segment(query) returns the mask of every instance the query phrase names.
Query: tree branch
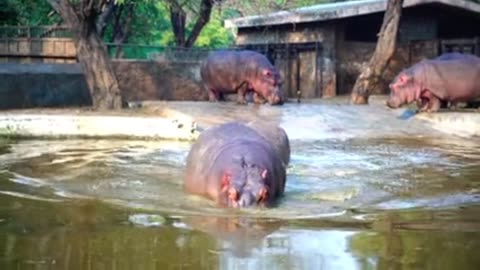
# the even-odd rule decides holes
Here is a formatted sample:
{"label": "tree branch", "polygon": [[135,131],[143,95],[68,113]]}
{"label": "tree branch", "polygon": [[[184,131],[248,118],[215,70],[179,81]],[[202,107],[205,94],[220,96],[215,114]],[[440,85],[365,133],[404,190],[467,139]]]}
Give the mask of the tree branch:
{"label": "tree branch", "polygon": [[59,0],[47,0],[54,10],[59,14],[61,14],[60,11],[61,9]]}
{"label": "tree branch", "polygon": [[179,9],[179,6],[170,6],[170,18],[172,26],[172,28],[177,46],[185,46],[185,32],[186,18],[186,14],[184,10],[180,7]]}
{"label": "tree branch", "polygon": [[109,0],[105,8],[100,15],[97,20],[97,33],[102,37],[103,37],[106,27],[111,19],[112,15],[116,9],[117,5],[115,0]]}
{"label": "tree branch", "polygon": [[185,47],[192,47],[195,42],[201,31],[205,25],[209,22],[211,13],[213,6],[213,0],[202,0],[198,16],[194,26],[185,44]]}

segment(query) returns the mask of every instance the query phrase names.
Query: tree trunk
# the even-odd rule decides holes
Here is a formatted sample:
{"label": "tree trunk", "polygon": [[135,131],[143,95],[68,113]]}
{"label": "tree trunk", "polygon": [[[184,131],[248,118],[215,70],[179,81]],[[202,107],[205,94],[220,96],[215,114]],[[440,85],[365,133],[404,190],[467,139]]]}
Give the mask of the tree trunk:
{"label": "tree trunk", "polygon": [[368,104],[368,99],[373,89],[375,89],[379,84],[382,75],[393,55],[395,51],[398,28],[400,20],[403,0],[388,0],[387,6],[384,17],[375,51],[369,62],[367,67],[362,72],[357,79],[354,85],[351,95],[351,103],[356,104]]}
{"label": "tree trunk", "polygon": [[121,93],[120,88],[105,47],[101,39],[96,31],[96,19],[100,11],[101,6],[106,1],[84,0],[80,0],[79,4],[75,6],[67,0],[48,0],[54,9],[60,14],[63,19],[71,28],[75,36],[75,42],[78,60],[81,66],[89,88],[94,109],[120,109],[122,105]]}
{"label": "tree trunk", "polygon": [[[133,2],[123,4],[121,8],[119,8],[118,12],[115,17],[114,25],[113,30],[114,30],[112,35],[111,42],[116,44],[115,54],[114,58],[123,58],[124,52],[122,44],[126,43],[130,35],[131,26],[134,14],[134,6]],[[126,13],[127,14],[123,15],[123,6],[126,6]]]}
{"label": "tree trunk", "polygon": [[103,37],[104,35],[105,30],[111,18],[117,7],[116,1],[112,0],[111,1],[110,0],[105,8],[99,16],[97,20],[97,32],[100,37]]}
{"label": "tree trunk", "polygon": [[89,35],[85,37],[81,37],[76,40],[77,57],[85,75],[92,99],[93,107],[97,109],[121,109],[122,107],[121,92],[115,75],[105,48],[102,41],[98,35]]}
{"label": "tree trunk", "polygon": [[176,45],[180,47],[189,48],[193,46],[202,30],[205,25],[209,22],[211,13],[214,3],[221,3],[223,0],[201,0],[196,20],[191,32],[189,34],[187,39],[186,34],[186,13],[182,5],[177,2],[179,1],[170,1],[170,19],[172,26],[173,31]]}
{"label": "tree trunk", "polygon": [[184,47],[185,45],[185,34],[186,18],[186,14],[184,10],[180,6],[176,5],[172,5],[170,8],[170,18],[175,39],[175,44],[176,42],[177,46]]}

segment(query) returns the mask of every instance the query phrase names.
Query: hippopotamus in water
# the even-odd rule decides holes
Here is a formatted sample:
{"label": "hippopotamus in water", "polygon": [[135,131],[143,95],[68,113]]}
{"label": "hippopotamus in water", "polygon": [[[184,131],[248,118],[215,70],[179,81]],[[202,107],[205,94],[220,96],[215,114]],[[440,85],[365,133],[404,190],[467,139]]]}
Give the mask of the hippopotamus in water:
{"label": "hippopotamus in water", "polygon": [[387,103],[390,108],[397,108],[403,105],[416,101],[420,111],[435,112],[440,108],[441,102],[448,102],[452,103],[472,101],[480,96],[480,58],[472,55],[465,55],[457,53],[448,53],[440,56],[434,59],[422,61],[399,73],[390,85],[391,93]]}
{"label": "hippopotamus in water", "polygon": [[283,134],[274,136],[266,134],[262,134],[246,124],[235,122],[231,122],[210,128],[202,132],[192,147],[187,157],[186,172],[184,182],[184,188],[186,192],[203,196],[216,201],[220,206],[231,207],[247,207],[253,205],[271,206],[277,198],[283,194],[286,181],[286,166],[290,157],[281,157],[279,153],[287,153],[285,142],[281,140],[271,140],[277,138],[283,138]]}
{"label": "hippopotamus in water", "polygon": [[282,128],[275,124],[263,121],[252,121],[247,123],[247,126],[254,129],[256,131],[267,140],[270,142],[283,162],[285,166],[288,166],[290,159],[290,146],[288,137],[286,133]]}
{"label": "hippopotamus in water", "polygon": [[223,95],[229,93],[237,93],[237,103],[244,104],[248,103],[245,97],[247,92],[253,92],[255,102],[263,103],[266,99],[270,105],[281,105],[284,101],[284,94],[281,88],[282,83],[282,79],[279,73],[265,56],[257,52],[245,50],[240,51],[230,50],[220,50],[210,54],[202,64],[200,72],[203,83],[208,92],[210,101],[218,101],[224,99]]}

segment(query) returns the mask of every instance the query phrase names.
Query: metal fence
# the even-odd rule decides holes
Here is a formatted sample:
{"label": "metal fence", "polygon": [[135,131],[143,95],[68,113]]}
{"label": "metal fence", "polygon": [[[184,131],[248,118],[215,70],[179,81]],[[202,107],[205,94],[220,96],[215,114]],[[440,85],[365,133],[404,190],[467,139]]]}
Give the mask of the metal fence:
{"label": "metal fence", "polygon": [[[49,44],[53,41],[58,42],[60,40],[64,43],[69,43],[73,45],[73,35],[69,27],[63,26],[0,26],[0,54],[2,57],[17,58],[29,58],[34,57],[38,59],[42,57],[55,58],[58,54],[58,58],[65,58],[65,46],[43,46]],[[105,43],[109,56],[116,59],[163,59],[171,61],[186,62],[198,62],[205,58],[212,49],[196,48],[187,48],[151,45],[144,45],[127,43],[123,44],[109,43]],[[44,50],[48,47],[48,53],[39,51]],[[74,58],[75,51],[70,54]],[[31,48],[38,48],[34,50]]]}
{"label": "metal fence", "polygon": [[451,52],[467,53],[472,54],[479,56],[480,56],[480,37],[476,37],[478,38],[468,39],[459,39],[445,40],[441,40],[440,45],[440,53]]}
{"label": "metal fence", "polygon": [[213,49],[197,48],[186,48],[178,47],[160,46],[150,45],[128,44],[105,43],[110,57],[120,59],[139,59],[164,60],[182,62],[195,62],[202,61]]}

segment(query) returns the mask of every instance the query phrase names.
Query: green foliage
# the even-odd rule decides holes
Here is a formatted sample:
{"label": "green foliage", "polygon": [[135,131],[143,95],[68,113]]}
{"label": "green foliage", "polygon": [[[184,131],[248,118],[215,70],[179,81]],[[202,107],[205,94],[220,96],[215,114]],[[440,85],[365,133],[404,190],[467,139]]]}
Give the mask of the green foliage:
{"label": "green foliage", "polygon": [[217,48],[228,47],[234,43],[234,38],[232,33],[227,29],[223,27],[223,17],[218,12],[214,12],[211,17],[210,21],[203,29],[201,33],[197,39],[195,45],[197,47],[202,47]]}
{"label": "green foliage", "polygon": [[[132,34],[129,43],[163,46],[175,46],[175,41],[170,20],[168,7],[165,1],[142,1],[136,4],[134,19],[132,23]],[[195,47],[209,47],[213,48],[226,47],[232,44],[234,40],[231,32],[227,29],[223,27],[223,20],[228,17],[216,7],[213,11],[209,23],[204,27],[195,44]],[[196,14],[188,14],[192,17],[187,22],[187,27],[186,31],[188,36],[194,24],[193,16]]]}
{"label": "green foliage", "polygon": [[[227,19],[254,14],[292,8],[321,3],[332,2],[332,0],[249,0],[242,1],[232,0],[223,0],[221,4],[215,6],[209,22],[203,29],[195,43],[195,47],[213,48],[228,47],[234,43],[234,39],[230,30],[223,27],[223,21]],[[131,31],[127,43],[134,44],[164,46],[175,46],[175,41],[170,20],[170,15],[168,7],[171,1],[163,0],[117,0],[121,4],[125,4],[131,1],[135,2]],[[53,10],[46,0],[0,0],[0,24],[7,25],[50,25],[60,22],[60,17]],[[191,1],[186,2],[187,21],[186,36],[190,33],[198,13],[199,1]],[[144,56],[155,49],[145,48],[140,50],[127,47],[124,52],[129,57]],[[105,31],[104,42],[113,42],[111,24]]]}
{"label": "green foliage", "polygon": [[[0,24],[5,25],[27,25],[31,26],[44,25],[51,25],[59,22],[60,18],[53,10],[49,4],[46,0],[37,1],[27,0],[0,0]],[[3,18],[1,17],[6,16]]]}

